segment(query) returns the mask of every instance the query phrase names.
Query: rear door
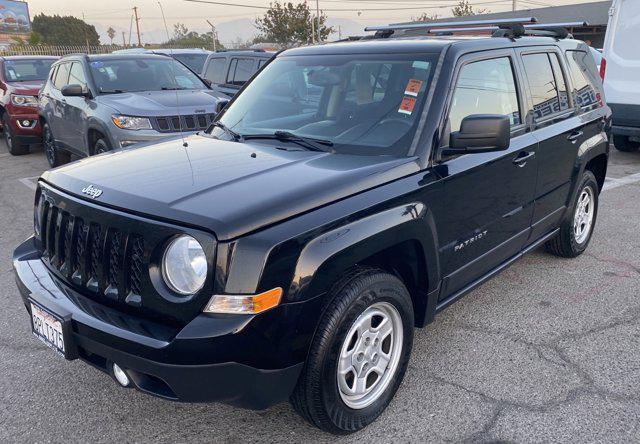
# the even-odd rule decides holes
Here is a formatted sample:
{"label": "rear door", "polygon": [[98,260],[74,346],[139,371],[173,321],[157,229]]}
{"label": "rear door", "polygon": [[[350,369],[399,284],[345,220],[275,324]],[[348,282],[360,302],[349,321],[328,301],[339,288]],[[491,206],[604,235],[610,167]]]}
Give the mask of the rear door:
{"label": "rear door", "polygon": [[534,130],[533,134],[539,143],[538,152],[538,167],[535,205],[533,215],[531,240],[534,241],[556,228],[565,211],[568,200],[575,168],[578,148],[587,136],[576,120],[571,118],[575,115],[572,98],[568,91],[567,75],[561,54],[556,47],[542,48],[537,47],[533,50],[525,49],[519,51],[527,82]]}
{"label": "rear door", "polygon": [[473,114],[506,114],[511,122],[511,143],[507,150],[488,153],[461,155],[442,159],[435,169],[444,179],[444,204],[439,217],[439,235],[442,251],[443,287],[440,300],[449,298],[519,253],[529,235],[537,170],[536,141],[532,136],[524,119],[522,110],[527,109],[527,102],[521,87],[523,80],[517,67],[514,50],[506,49],[465,56],[459,63],[450,102],[446,127],[443,136],[442,148],[447,146],[450,133],[458,130],[462,119]]}
{"label": "rear door", "polygon": [[49,90],[49,98],[51,112],[49,116],[49,123],[55,140],[55,142],[67,148],[69,140],[67,136],[64,115],[64,108],[66,101],[66,97],[62,96],[61,89],[68,84],[69,71],[71,62],[64,62],[59,64],[52,82],[52,86]]}
{"label": "rear door", "polygon": [[233,96],[251,77],[256,70],[256,59],[249,57],[234,57],[230,59],[229,67],[224,85],[221,85],[220,90],[224,93]]}

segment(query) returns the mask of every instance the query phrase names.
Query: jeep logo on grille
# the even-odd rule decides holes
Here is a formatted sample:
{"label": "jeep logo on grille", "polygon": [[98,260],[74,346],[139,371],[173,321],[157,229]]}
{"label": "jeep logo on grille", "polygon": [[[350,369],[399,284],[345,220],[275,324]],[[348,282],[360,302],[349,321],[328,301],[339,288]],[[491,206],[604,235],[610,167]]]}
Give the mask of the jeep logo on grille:
{"label": "jeep logo on grille", "polygon": [[88,186],[82,189],[81,192],[95,199],[101,195],[103,191],[102,190],[97,188],[92,185],[88,185]]}

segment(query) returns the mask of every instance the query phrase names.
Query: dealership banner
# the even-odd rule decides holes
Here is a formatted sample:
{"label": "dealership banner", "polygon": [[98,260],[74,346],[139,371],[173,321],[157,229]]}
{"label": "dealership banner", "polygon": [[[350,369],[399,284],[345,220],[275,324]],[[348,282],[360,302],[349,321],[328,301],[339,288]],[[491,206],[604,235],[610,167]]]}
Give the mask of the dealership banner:
{"label": "dealership banner", "polygon": [[22,34],[30,32],[31,27],[27,2],[6,0],[0,0],[0,33],[18,33]]}

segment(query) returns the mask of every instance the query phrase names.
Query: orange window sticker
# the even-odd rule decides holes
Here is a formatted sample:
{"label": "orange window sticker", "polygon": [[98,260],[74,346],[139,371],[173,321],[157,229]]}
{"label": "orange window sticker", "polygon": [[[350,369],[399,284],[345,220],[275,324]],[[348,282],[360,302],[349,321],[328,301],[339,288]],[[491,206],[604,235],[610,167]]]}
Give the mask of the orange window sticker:
{"label": "orange window sticker", "polygon": [[414,79],[410,79],[407,84],[404,94],[412,96],[417,97],[423,82],[419,80]]}
{"label": "orange window sticker", "polygon": [[416,99],[412,97],[403,97],[403,99],[398,110],[399,113],[410,115],[412,114],[414,107],[416,103]]}

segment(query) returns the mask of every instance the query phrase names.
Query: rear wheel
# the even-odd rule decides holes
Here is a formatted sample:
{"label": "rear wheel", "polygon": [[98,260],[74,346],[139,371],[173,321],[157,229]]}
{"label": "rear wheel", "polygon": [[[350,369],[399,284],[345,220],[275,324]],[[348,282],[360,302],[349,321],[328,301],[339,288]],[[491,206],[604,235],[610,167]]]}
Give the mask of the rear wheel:
{"label": "rear wheel", "polygon": [[640,150],[640,142],[631,141],[628,136],[614,135],[613,139],[615,148],[620,151],[625,152],[632,152]]}
{"label": "rear wheel", "polygon": [[29,153],[29,145],[20,142],[15,136],[9,122],[9,118],[7,113],[5,112],[2,117],[4,136],[7,147],[10,154],[15,155],[23,155]]}
{"label": "rear wheel", "polygon": [[110,146],[108,144],[104,138],[98,138],[95,143],[94,146],[93,153],[95,154],[99,154],[107,152],[111,150]]}
{"label": "rear wheel", "polygon": [[330,294],[332,298],[324,312],[313,340],[307,361],[291,399],[294,408],[309,422],[326,431],[337,434],[351,433],[363,428],[375,420],[386,408],[395,394],[404,376],[412,348],[414,319],[411,297],[403,283],[395,276],[378,269],[360,268],[349,274],[334,286]]}
{"label": "rear wheel", "polygon": [[45,122],[42,126],[42,130],[43,144],[48,163],[53,168],[64,164],[70,162],[70,154],[59,149],[56,144],[49,124]]}
{"label": "rear wheel", "polygon": [[586,250],[592,235],[597,216],[599,188],[595,177],[591,171],[585,171],[583,175],[577,195],[574,201],[571,214],[562,222],[558,235],[546,243],[546,249],[552,254],[563,257],[572,258],[581,254]]}

